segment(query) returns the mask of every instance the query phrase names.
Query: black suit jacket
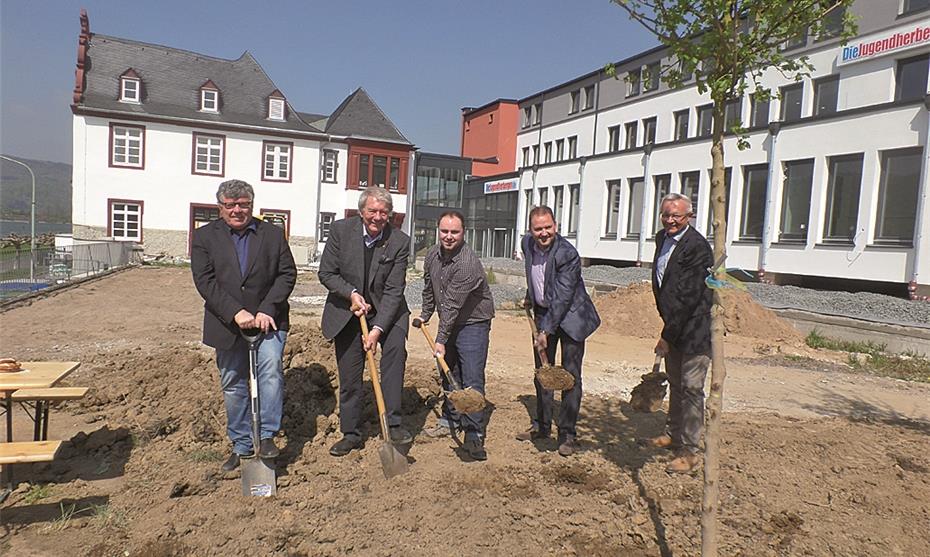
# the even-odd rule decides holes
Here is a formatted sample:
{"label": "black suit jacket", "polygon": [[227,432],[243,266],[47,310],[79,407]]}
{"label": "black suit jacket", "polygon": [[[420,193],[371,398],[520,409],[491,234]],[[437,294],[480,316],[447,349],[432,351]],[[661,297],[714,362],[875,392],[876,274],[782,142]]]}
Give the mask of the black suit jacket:
{"label": "black suit jacket", "polygon": [[657,285],[656,264],[666,237],[664,229],[656,234],[656,247],[652,270],[652,285],[658,311],[664,322],[661,337],[681,352],[688,354],[710,354],[710,312],[712,304],[712,293],[705,283],[709,267],[713,267],[713,252],[707,240],[693,226],[689,226],[668,260],[661,288]]}
{"label": "black suit jacket", "polygon": [[[329,291],[322,316],[321,328],[325,338],[333,339],[354,316],[351,310],[350,296],[353,290],[363,293],[365,271],[364,264],[363,223],[358,215],[332,223],[329,236],[322,255],[318,275],[321,282]],[[373,306],[375,313],[369,320],[369,327],[379,326],[386,334],[396,323],[406,324],[410,312],[404,294],[406,283],[406,270],[409,253],[409,236],[387,224],[383,231],[382,237],[375,245],[370,268],[367,302]]]}
{"label": "black suit jacket", "polygon": [[[539,330],[552,334],[560,327],[569,337],[578,342],[583,341],[597,329],[601,322],[594,305],[587,293],[581,274],[581,262],[577,249],[557,234],[549,251],[549,257],[544,279],[544,298],[549,309],[538,324]],[[531,275],[534,239],[529,234],[523,237],[521,244],[524,257],[527,282],[527,298],[535,303],[534,288]]]}
{"label": "black suit jacket", "polygon": [[232,348],[241,333],[233,317],[243,308],[253,314],[261,312],[273,317],[279,330],[289,330],[289,308],[288,299],[296,281],[296,266],[283,230],[279,227],[256,219],[256,231],[250,239],[246,275],[242,276],[229,226],[220,219],[196,229],[192,236],[191,265],[194,282],[198,291],[205,301],[203,342],[211,347],[227,350]]}

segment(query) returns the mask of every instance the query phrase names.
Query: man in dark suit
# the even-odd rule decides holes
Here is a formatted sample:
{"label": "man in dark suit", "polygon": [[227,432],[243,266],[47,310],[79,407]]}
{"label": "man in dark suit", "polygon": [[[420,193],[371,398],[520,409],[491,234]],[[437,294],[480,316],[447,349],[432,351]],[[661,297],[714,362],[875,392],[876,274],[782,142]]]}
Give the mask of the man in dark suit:
{"label": "man in dark suit", "polygon": [[258,452],[262,458],[274,458],[279,454],[272,437],[281,429],[284,383],[281,359],[289,325],[289,297],[296,280],[296,267],[283,230],[279,227],[252,218],[254,191],[248,183],[240,180],[229,180],[220,184],[216,194],[221,218],[195,230],[192,236],[191,267],[196,288],[205,301],[203,343],[215,348],[227,417],[227,433],[233,444],[233,453],[222,466],[223,471],[232,471],[239,465],[240,457],[253,455],[254,450],[251,431],[248,346],[239,332],[243,329],[258,329],[262,331],[256,370],[260,396],[261,442]]}
{"label": "man in dark suit", "polygon": [[[406,282],[405,276],[409,250],[409,236],[391,226],[390,221],[393,211],[391,194],[383,188],[373,186],[364,190],[359,197],[359,215],[337,221],[332,224],[320,263],[319,276],[321,282],[329,291],[322,318],[322,332],[325,337],[334,341],[339,378],[339,398],[340,428],[344,437],[330,448],[332,456],[343,456],[363,445],[360,424],[363,401],[362,378],[365,365],[365,350],[375,350],[380,342],[382,349],[380,373],[390,435],[394,443],[410,443],[413,437],[401,427],[400,409],[405,366],[409,311],[404,294]],[[367,339],[362,339],[358,315],[367,315],[370,331]]]}
{"label": "man in dark suit", "polygon": [[[558,453],[563,456],[571,456],[576,448],[576,426],[582,395],[582,377],[581,370],[586,338],[592,334],[600,324],[600,319],[592,302],[585,289],[581,274],[581,262],[577,250],[557,233],[557,225],[550,207],[538,206],[530,212],[530,235],[523,237],[522,244],[527,282],[527,295],[524,303],[533,308],[538,331],[533,346],[545,350],[550,362],[554,362],[557,345],[561,344],[562,366],[574,376],[574,388],[562,392],[561,406],[558,421]],[[544,390],[539,382],[534,379],[537,398],[537,414],[530,430],[517,435],[517,440],[526,441],[549,438],[551,431],[553,392]],[[540,365],[540,358],[535,353],[536,365]]]}
{"label": "man in dark suit", "polygon": [[712,293],[705,283],[709,268],[713,266],[713,253],[706,239],[688,223],[692,216],[691,200],[684,195],[673,193],[663,197],[660,207],[663,230],[657,233],[652,276],[653,290],[658,310],[664,325],[654,352],[665,357],[670,390],[669,409],[665,434],[644,441],[653,447],[677,449],[677,456],[667,465],[667,471],[674,473],[689,473],[700,465],[699,445],[704,426],[704,384],[710,360],[710,311],[712,304]]}

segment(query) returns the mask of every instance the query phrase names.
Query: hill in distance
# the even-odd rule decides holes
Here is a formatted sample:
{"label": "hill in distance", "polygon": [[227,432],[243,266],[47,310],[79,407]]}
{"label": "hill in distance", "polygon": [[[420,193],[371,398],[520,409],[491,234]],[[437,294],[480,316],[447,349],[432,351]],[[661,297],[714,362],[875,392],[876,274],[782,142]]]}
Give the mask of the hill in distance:
{"label": "hill in distance", "polygon": [[[71,164],[29,159],[16,156],[7,155],[30,166],[35,174],[36,184],[36,203],[37,221],[53,223],[71,223],[72,194],[71,180],[72,170]],[[28,220],[30,215],[31,189],[31,180],[28,171],[19,165],[0,158],[0,218],[11,220]]]}

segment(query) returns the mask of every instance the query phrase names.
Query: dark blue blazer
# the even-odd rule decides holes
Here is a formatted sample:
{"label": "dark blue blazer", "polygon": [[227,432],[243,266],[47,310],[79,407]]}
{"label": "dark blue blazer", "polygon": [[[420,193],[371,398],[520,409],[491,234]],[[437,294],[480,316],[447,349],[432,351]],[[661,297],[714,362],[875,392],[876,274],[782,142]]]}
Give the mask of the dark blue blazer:
{"label": "dark blue blazer", "polygon": [[709,354],[711,349],[710,332],[710,312],[712,304],[712,291],[704,284],[708,273],[707,269],[713,265],[713,251],[704,236],[691,226],[683,235],[668,261],[661,286],[659,287],[656,274],[656,264],[666,237],[664,229],[656,234],[656,246],[652,270],[652,285],[658,311],[665,324],[660,336],[684,354]]}
{"label": "dark blue blazer", "polygon": [[[557,234],[550,249],[545,276],[544,298],[548,306],[548,310],[538,323],[539,330],[553,335],[559,327],[571,338],[578,342],[583,341],[599,327],[601,320],[586,290],[581,274],[581,262],[577,249]],[[528,234],[522,240],[521,245],[524,258],[527,283],[527,298],[532,302],[536,300],[531,275],[533,237]]]}

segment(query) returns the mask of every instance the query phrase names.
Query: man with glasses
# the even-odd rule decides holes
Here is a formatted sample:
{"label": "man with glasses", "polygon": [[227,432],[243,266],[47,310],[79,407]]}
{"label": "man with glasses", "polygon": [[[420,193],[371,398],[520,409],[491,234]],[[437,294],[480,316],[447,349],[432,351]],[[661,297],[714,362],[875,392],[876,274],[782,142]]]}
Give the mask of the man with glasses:
{"label": "man with glasses", "polygon": [[[409,310],[404,294],[406,283],[405,275],[409,253],[409,237],[389,223],[393,213],[392,196],[383,187],[371,186],[362,191],[358,203],[359,215],[333,222],[320,262],[318,275],[321,282],[329,291],[322,316],[322,330],[324,337],[334,341],[339,379],[339,403],[340,427],[343,437],[330,448],[330,455],[340,457],[362,447],[361,417],[365,404],[362,385],[366,349],[374,351],[381,344],[380,376],[391,440],[399,444],[411,443],[412,437],[401,425],[400,413],[405,364],[407,355],[405,344],[408,331]],[[368,338],[362,338],[358,316],[367,315],[370,332]]]}
{"label": "man with glasses", "polygon": [[689,473],[700,466],[700,443],[704,421],[704,384],[710,361],[710,311],[712,303],[712,293],[705,283],[709,268],[713,266],[713,253],[707,240],[688,223],[693,215],[690,198],[675,192],[663,197],[660,207],[663,230],[656,233],[656,246],[652,276],[653,290],[658,310],[664,325],[654,352],[665,357],[670,390],[669,410],[664,434],[654,438],[643,440],[643,444],[658,448],[678,450],[676,456],[666,467],[669,473]]}
{"label": "man with glasses", "polygon": [[[288,298],[296,282],[296,266],[282,228],[252,218],[254,191],[248,183],[240,180],[229,180],[220,184],[216,195],[221,218],[195,230],[192,235],[191,268],[196,288],[205,301],[203,343],[215,348],[227,418],[227,433],[233,445],[232,454],[222,466],[223,471],[230,472],[239,465],[241,457],[253,455],[256,450],[261,458],[273,458],[280,454],[272,439],[281,427],[284,385],[282,356],[289,326]],[[244,329],[260,329],[262,334],[259,346],[256,372],[261,402],[261,447],[252,447],[248,346],[239,332]]]}

